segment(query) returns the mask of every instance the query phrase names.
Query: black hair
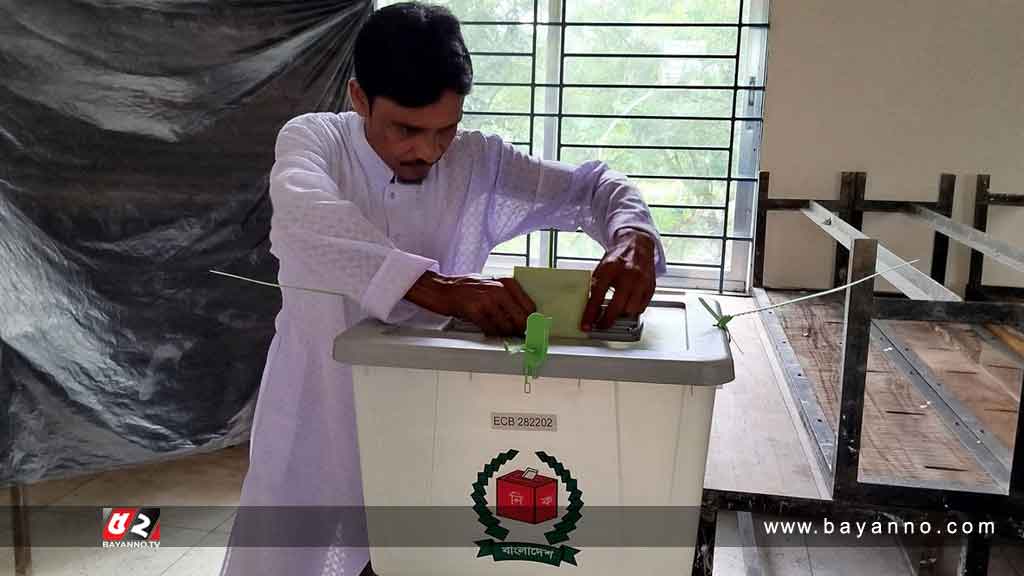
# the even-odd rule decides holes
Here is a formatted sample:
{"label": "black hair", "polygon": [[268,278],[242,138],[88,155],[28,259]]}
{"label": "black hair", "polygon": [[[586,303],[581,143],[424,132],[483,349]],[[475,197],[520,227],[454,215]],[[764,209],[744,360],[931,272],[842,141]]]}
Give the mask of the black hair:
{"label": "black hair", "polygon": [[371,15],[358,34],[354,50],[354,64],[356,78],[372,105],[374,99],[379,96],[387,97],[404,107],[417,108],[436,103],[447,89],[466,96],[472,88],[473,74],[471,59],[463,39],[459,21],[447,8],[415,2],[404,2],[379,9]]}

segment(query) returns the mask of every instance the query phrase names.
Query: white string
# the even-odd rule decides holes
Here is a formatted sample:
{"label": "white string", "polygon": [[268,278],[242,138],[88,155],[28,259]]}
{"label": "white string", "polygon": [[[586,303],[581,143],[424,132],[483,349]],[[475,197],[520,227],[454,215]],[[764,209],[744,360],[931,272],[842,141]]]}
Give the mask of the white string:
{"label": "white string", "polygon": [[745,311],[732,315],[734,318],[737,317],[773,309],[787,305],[823,296],[844,290],[848,288],[889,272],[911,265],[919,261],[919,259],[917,259],[876,273],[850,283],[835,288],[801,297],[787,301],[751,310]]}
{"label": "white string", "polygon": [[246,277],[210,269],[209,272],[214,274],[232,278],[268,287],[274,287],[284,289],[290,289],[339,296],[345,297],[344,293],[324,289],[303,287],[290,285],[285,285],[262,281]]}

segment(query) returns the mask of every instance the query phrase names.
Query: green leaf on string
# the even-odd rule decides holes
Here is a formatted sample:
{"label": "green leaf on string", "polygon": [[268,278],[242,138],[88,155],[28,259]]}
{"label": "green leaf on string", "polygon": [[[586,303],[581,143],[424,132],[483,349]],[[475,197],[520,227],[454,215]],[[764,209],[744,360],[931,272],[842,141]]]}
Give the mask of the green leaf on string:
{"label": "green leaf on string", "polygon": [[698,297],[698,299],[703,306],[712,316],[716,320],[715,326],[728,332],[727,324],[736,316],[732,315],[721,315],[714,310],[703,297]]}
{"label": "green leaf on string", "polygon": [[728,342],[736,345],[737,350],[742,354],[742,350],[738,343],[733,338],[731,333],[728,328],[728,324],[736,315],[727,315],[717,313],[702,297],[698,297],[698,299],[702,305],[712,316],[716,321],[714,325],[722,330],[725,334]]}

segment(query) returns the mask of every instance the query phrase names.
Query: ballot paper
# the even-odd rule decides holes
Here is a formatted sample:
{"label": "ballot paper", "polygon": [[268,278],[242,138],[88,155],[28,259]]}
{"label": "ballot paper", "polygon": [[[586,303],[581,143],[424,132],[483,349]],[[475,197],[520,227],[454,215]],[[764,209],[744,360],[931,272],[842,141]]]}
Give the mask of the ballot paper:
{"label": "ballot paper", "polygon": [[591,275],[590,271],[585,270],[515,267],[514,278],[521,286],[537,307],[537,311],[553,318],[550,330],[550,337],[587,338],[587,334],[579,330],[589,294]]}

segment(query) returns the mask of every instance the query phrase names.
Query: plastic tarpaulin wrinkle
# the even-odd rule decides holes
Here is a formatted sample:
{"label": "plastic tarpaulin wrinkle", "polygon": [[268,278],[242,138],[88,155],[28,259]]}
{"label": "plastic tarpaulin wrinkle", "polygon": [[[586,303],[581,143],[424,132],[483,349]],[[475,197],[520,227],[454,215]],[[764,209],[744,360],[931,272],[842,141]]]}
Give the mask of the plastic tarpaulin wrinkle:
{"label": "plastic tarpaulin wrinkle", "polygon": [[249,287],[206,273],[210,267],[273,280],[277,264],[269,252],[270,209],[267,178],[273,162],[276,134],[287,120],[305,112],[343,110],[356,31],[373,8],[368,0],[218,0],[0,0],[0,279],[0,485],[74,475],[223,447],[245,441],[280,298],[274,290]]}

